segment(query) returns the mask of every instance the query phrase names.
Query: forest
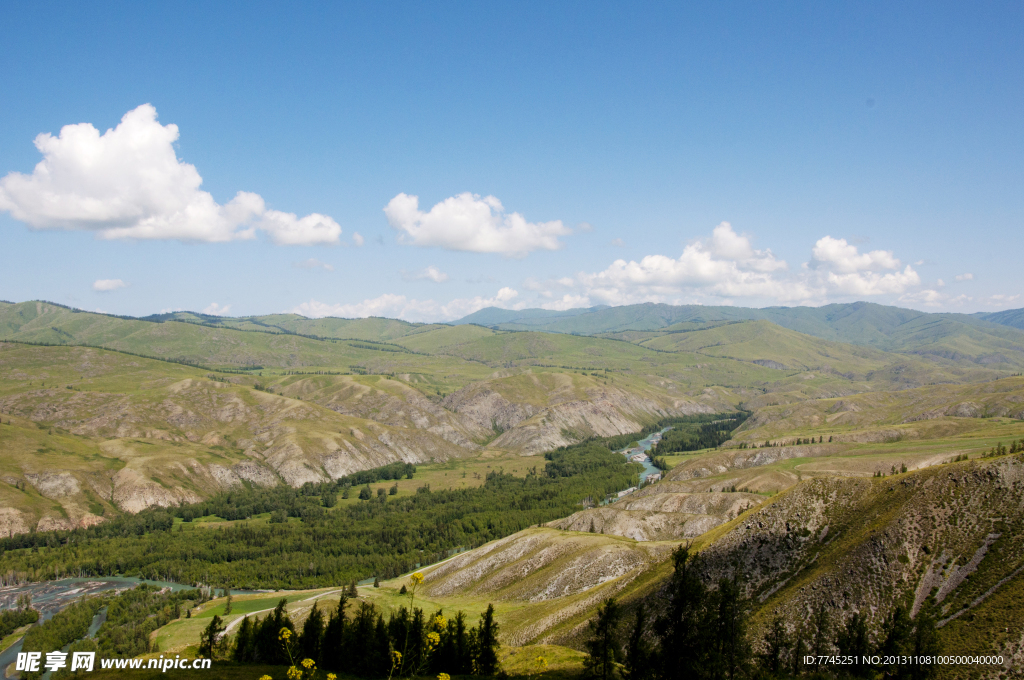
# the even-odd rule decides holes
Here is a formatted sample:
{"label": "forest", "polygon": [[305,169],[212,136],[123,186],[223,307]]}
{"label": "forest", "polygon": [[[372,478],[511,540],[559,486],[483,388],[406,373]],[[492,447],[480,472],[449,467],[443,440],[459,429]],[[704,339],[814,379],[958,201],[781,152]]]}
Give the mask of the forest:
{"label": "forest", "polygon": [[[97,576],[126,575],[184,583],[214,583],[237,588],[308,588],[377,576],[389,578],[448,556],[454,550],[471,548],[534,525],[572,514],[587,499],[599,498],[635,484],[638,466],[611,452],[604,442],[588,441],[549,453],[543,472],[532,470],[523,478],[499,472],[489,472],[482,487],[432,492],[426,487],[412,497],[394,498],[382,496],[353,505],[328,507],[331,489],[280,487],[233,491],[196,504],[123,515],[88,529],[22,534],[0,540],[0,569],[28,580],[41,580],[71,575]],[[208,528],[189,521],[202,516],[237,521]],[[284,521],[273,523],[247,519],[266,512],[279,513]]]}
{"label": "forest", "polygon": [[743,411],[732,414],[717,414],[691,417],[690,420],[673,425],[672,429],[666,432],[659,443],[652,449],[652,456],[662,456],[673,453],[715,448],[730,439],[733,431],[741,425],[751,414]]}
{"label": "forest", "polygon": [[[682,545],[673,553],[674,572],[662,593],[665,599],[651,598],[624,607],[612,599],[606,600],[590,622],[585,665],[586,677],[607,680],[624,676],[628,680],[720,680],[738,678],[782,679],[805,676],[815,678],[892,678],[920,680],[934,676],[936,666],[930,659],[942,653],[933,613],[927,605],[912,619],[908,608],[901,603],[873,630],[862,613],[841,614],[822,606],[790,632],[780,615],[772,620],[761,640],[754,640],[747,629],[751,604],[744,596],[740,577],[709,584],[704,580],[700,554]],[[878,664],[862,663],[865,657],[879,656]],[[890,661],[904,657],[903,663]],[[812,656],[816,663],[805,663]]]}
{"label": "forest", "polygon": [[[750,603],[744,596],[740,577],[707,583],[700,555],[684,545],[674,551],[672,575],[659,594],[626,603],[605,599],[583,633],[585,676],[602,680],[655,680],[824,677],[925,679],[934,676],[935,666],[927,661],[942,653],[930,604],[911,619],[908,608],[900,604],[875,627],[860,613],[846,614],[820,606],[791,632],[780,616],[772,620],[759,640],[749,633]],[[423,582],[419,572],[410,576],[409,602],[386,613],[354,594],[354,588],[341,594],[338,604],[325,611],[316,603],[299,627],[291,620],[283,598],[268,615],[245,617],[232,636],[223,635],[225,623],[215,614],[199,638],[198,655],[224,662],[290,667],[297,677],[303,667],[363,678],[433,677],[500,674],[498,628],[491,605],[474,625],[462,611],[448,615],[441,609],[428,616],[415,605],[416,588]],[[149,633],[169,621],[190,614],[192,606],[210,596],[207,590],[171,592],[141,585],[131,590],[81,600],[28,633],[25,651],[46,651],[70,644],[71,651],[98,651],[102,657],[127,657],[150,652]],[[105,607],[107,617],[94,639],[83,639],[93,617]],[[903,665],[885,661],[906,656]],[[872,664],[862,660],[875,656],[882,660]]]}

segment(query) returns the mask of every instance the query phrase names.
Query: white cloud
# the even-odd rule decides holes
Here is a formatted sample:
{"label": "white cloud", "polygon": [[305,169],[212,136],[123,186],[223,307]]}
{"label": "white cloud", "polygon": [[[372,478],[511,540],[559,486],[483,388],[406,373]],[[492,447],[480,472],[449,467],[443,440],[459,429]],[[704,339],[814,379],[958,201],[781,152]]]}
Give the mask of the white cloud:
{"label": "white cloud", "polygon": [[1012,295],[1004,294],[995,294],[990,296],[986,301],[986,304],[993,306],[1004,306],[1009,305],[1017,301],[1022,296],[1019,294]]}
{"label": "white cloud", "polygon": [[365,241],[364,237],[358,232],[354,232],[352,238],[353,243],[355,247],[360,247],[364,245]]}
{"label": "white cloud", "polygon": [[932,307],[938,307],[950,300],[950,296],[933,289],[925,289],[913,293],[909,293],[904,295],[899,298],[900,302],[913,303],[917,303]]}
{"label": "white cloud", "polygon": [[615,238],[610,241],[610,245],[614,246],[615,247],[624,247],[624,243],[623,239],[619,238]]}
{"label": "white cloud", "polygon": [[612,305],[649,301],[664,302],[688,289],[698,289],[717,297],[766,297],[783,301],[805,300],[813,297],[814,291],[802,282],[775,276],[775,272],[787,269],[786,262],[776,259],[770,250],[754,250],[748,237],[736,234],[728,223],[722,223],[715,228],[711,239],[689,244],[678,259],[660,255],[649,255],[638,261],[617,260],[602,272],[577,275],[577,285],[585,290],[588,298]]}
{"label": "white cloud", "polygon": [[486,307],[495,306],[512,309],[521,309],[527,305],[522,302],[514,304],[508,304],[519,295],[514,289],[506,287],[499,290],[493,297],[487,298],[480,296],[452,300],[444,305],[433,300],[419,300],[401,295],[387,294],[357,303],[347,304],[329,304],[313,300],[296,306],[291,312],[312,318],[319,318],[329,316],[345,318],[364,318],[370,316],[382,316],[416,322],[455,320]]}
{"label": "white cloud", "polygon": [[[812,259],[794,272],[769,249],[757,249],[748,235],[737,233],[728,222],[717,225],[709,237],[690,242],[678,258],[656,254],[637,260],[617,259],[601,272],[579,272],[574,278],[554,278],[542,283],[531,279],[528,286],[539,293],[544,308],[559,309],[597,304],[621,305],[643,302],[736,304],[738,300],[755,304],[822,304],[834,298],[907,294],[921,285],[919,274],[910,266],[904,267],[891,251],[877,250],[861,253],[855,244],[828,236],[819,239],[812,248]],[[922,292],[919,303],[935,300]]]}
{"label": "white cloud", "polygon": [[580,222],[576,228],[582,233],[588,233],[592,232],[594,228],[593,225],[587,222]]}
{"label": "white cloud", "polygon": [[231,306],[230,304],[221,306],[217,302],[213,302],[201,311],[204,314],[222,316],[227,315],[230,310]]}
{"label": "white cloud", "polygon": [[565,311],[565,310],[592,306],[588,297],[584,295],[565,294],[560,299],[542,304],[540,308],[557,311]]}
{"label": "white cloud", "polygon": [[338,243],[343,229],[330,217],[316,213],[311,214],[301,218],[294,214],[273,210],[267,210],[257,225],[268,233],[274,243],[278,245],[304,245],[333,244]]}
{"label": "white cloud", "polygon": [[483,197],[467,192],[444,200],[425,213],[419,210],[418,197],[401,193],[394,197],[384,209],[388,221],[400,234],[400,242],[421,246],[436,246],[451,250],[487,253],[498,253],[513,257],[522,257],[535,250],[557,250],[562,245],[557,237],[571,233],[560,221],[529,223],[518,213],[506,213],[500,201],[494,196]]}
{"label": "white cloud", "polygon": [[901,294],[909,288],[920,284],[920,277],[908,264],[903,271],[886,274],[881,274],[874,272],[859,272],[840,274],[831,271],[826,274],[828,286],[835,292],[842,294],[856,296],[874,296],[888,294]]}
{"label": "white cloud", "polygon": [[120,279],[101,279],[95,281],[93,284],[93,289],[102,292],[107,292],[116,290],[127,286],[127,283]]}
{"label": "white cloud", "polygon": [[894,270],[900,268],[900,261],[894,257],[892,251],[877,250],[859,254],[857,247],[848,243],[845,239],[836,239],[829,236],[825,236],[817,241],[812,251],[814,261],[819,264],[827,266],[831,270],[841,273],[851,273],[862,271]]}
{"label": "white cloud", "polygon": [[241,191],[225,205],[218,204],[208,192],[200,190],[202,179],[195,166],[178,160],[173,145],[180,135],[176,124],[160,125],[155,107],[146,103],[125,114],[118,126],[102,134],[89,122],[64,126],[57,137],[47,133],[36,136],[35,145],[43,157],[30,176],[13,171],[0,180],[0,209],[36,229],[92,230],[103,239],[150,239],[204,242],[222,242],[253,238],[257,229],[265,231],[275,243],[283,245],[306,245],[338,243],[342,228],[329,217],[315,213],[301,218],[293,214],[267,209],[261,195]]}
{"label": "white cloud", "polygon": [[[825,236],[817,241],[812,251],[813,257],[810,266],[819,272],[825,272],[824,277],[828,288],[837,293],[856,296],[870,296],[904,293],[907,289],[920,284],[920,277],[909,264],[900,272],[901,262],[891,251],[875,250],[861,254],[855,245],[849,244],[846,240]],[[885,270],[897,270],[884,274],[878,273]]]}
{"label": "white cloud", "polygon": [[334,271],[334,266],[314,258],[309,258],[309,259],[299,262],[292,263],[294,267],[302,269],[323,269],[327,271]]}
{"label": "white cloud", "polygon": [[956,275],[955,278],[956,281],[970,281],[974,279],[973,273],[963,273],[965,274]]}
{"label": "white cloud", "polygon": [[449,279],[448,274],[439,270],[436,266],[431,265],[422,270],[411,272],[402,272],[403,279],[408,281],[421,280],[428,280],[437,283],[443,283]]}

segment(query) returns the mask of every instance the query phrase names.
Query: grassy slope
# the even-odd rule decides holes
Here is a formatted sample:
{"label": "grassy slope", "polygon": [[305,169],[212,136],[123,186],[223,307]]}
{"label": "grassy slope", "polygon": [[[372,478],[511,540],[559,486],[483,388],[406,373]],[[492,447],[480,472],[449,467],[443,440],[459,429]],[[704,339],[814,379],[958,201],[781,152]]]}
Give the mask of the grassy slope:
{"label": "grassy slope", "polygon": [[[23,510],[36,520],[44,516],[76,520],[112,510],[111,499],[122,503],[118,488],[157,491],[168,498],[200,497],[222,487],[211,465],[226,468],[249,460],[270,471],[270,478],[315,472],[340,453],[334,475],[385,463],[398,458],[375,438],[386,435],[408,455],[417,451],[424,462],[433,456],[440,460],[470,452],[428,431],[412,434],[416,427],[396,414],[391,423],[370,419],[372,409],[390,405],[399,415],[419,393],[401,383],[376,376],[289,376],[269,381],[276,394],[253,390],[254,378],[233,375],[225,382],[210,380],[207,372],[195,368],[90,348],[0,344],[0,418],[6,423],[0,427],[0,503]],[[69,472],[77,481],[80,491],[51,492],[48,499],[35,490],[41,484],[26,477],[56,471]],[[343,409],[329,399],[340,391],[349,397]],[[316,403],[318,397],[337,408],[327,408]],[[317,392],[313,388],[317,382],[326,386]],[[15,486],[27,482],[25,491]]]}
{"label": "grassy slope", "polygon": [[318,319],[311,319],[295,314],[279,314],[245,317],[226,317],[188,312],[174,312],[147,316],[143,320],[158,322],[177,320],[222,328],[277,333],[291,333],[317,337],[386,342],[442,326],[435,324],[416,324],[395,319],[376,317],[349,319],[330,317]]}
{"label": "grassy slope", "polygon": [[511,319],[495,327],[510,330],[539,330],[562,333],[598,334],[631,331],[655,331],[676,328],[681,324],[696,325],[725,321],[765,320],[795,331],[828,340],[875,347],[886,351],[930,354],[940,357],[958,356],[982,363],[1005,362],[1018,369],[1024,365],[1024,334],[1014,327],[1012,314],[990,320],[973,315],[947,314],[931,314],[870,303],[859,302],[818,307],[777,307],[758,309],[730,307],[674,306],[649,303],[590,311],[569,317]]}
{"label": "grassy slope", "polygon": [[980,314],[978,316],[986,321],[1024,330],[1024,309],[1013,309],[994,313]]}
{"label": "grassy slope", "polygon": [[924,428],[932,421],[945,422],[950,418],[963,421],[963,426],[984,427],[978,418],[995,417],[1024,418],[1024,377],[1011,377],[993,381],[961,385],[945,384],[892,392],[872,392],[827,399],[809,400],[796,404],[763,408],[744,424],[736,434],[736,441],[759,442],[794,433],[804,436],[836,436],[844,440],[857,438],[870,440],[870,432],[884,432],[884,436],[895,436]]}

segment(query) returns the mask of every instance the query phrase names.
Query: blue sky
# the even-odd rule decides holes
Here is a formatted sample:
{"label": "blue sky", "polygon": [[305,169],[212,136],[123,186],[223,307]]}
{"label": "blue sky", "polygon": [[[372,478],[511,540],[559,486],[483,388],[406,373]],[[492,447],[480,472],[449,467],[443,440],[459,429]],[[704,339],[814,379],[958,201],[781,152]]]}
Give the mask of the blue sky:
{"label": "blue sky", "polygon": [[566,3],[172,3],[5,3],[0,19],[0,299],[46,299],[88,309],[139,315],[173,309],[249,314],[295,311],[309,315],[383,315],[424,321],[454,319],[485,305],[561,308],[646,301],[757,306],[811,304],[862,299],[934,311],[985,311],[1023,306],[1019,246],[1024,220],[1024,7],[1018,3],[717,3],[713,5]]}

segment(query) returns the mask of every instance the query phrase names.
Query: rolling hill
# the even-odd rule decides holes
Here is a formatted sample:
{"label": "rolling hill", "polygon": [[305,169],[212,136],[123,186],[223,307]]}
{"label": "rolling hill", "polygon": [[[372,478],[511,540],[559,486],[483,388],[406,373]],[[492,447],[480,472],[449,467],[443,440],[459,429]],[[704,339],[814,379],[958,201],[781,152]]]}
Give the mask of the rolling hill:
{"label": "rolling hill", "polygon": [[[520,317],[492,314],[499,322],[485,325],[504,330],[528,330],[587,335],[617,334],[629,331],[665,332],[684,331],[722,322],[765,320],[785,328],[831,341],[868,346],[890,352],[915,353],[931,357],[966,359],[981,364],[1005,363],[1016,368],[1024,367],[1024,334],[1014,325],[1020,321],[1020,309],[985,315],[933,314],[863,302],[815,307],[774,307],[759,309],[733,307],[677,306],[649,303],[627,306],[584,310],[577,314],[557,316],[526,315]],[[482,310],[481,319],[489,318],[489,310]]]}

